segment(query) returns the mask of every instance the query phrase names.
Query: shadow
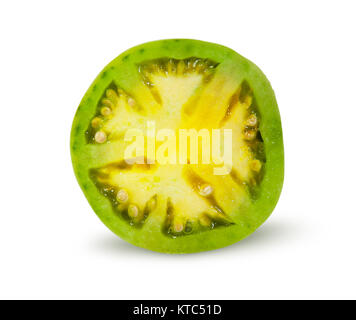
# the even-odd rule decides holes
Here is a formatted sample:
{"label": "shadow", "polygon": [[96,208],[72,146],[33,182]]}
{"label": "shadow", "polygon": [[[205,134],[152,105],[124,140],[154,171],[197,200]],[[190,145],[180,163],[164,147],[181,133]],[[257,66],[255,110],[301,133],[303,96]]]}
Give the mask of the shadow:
{"label": "shadow", "polygon": [[229,252],[234,253],[241,251],[264,250],[268,247],[272,247],[276,245],[285,244],[299,240],[300,235],[304,233],[306,228],[299,223],[290,220],[288,221],[267,221],[253,233],[246,238],[236,243],[229,246],[211,251],[207,251],[189,254],[168,254],[156,252],[135,246],[119,238],[112,234],[108,234],[96,240],[91,246],[93,250],[106,254],[118,254],[126,256],[140,256],[142,257],[146,255],[155,256],[158,258],[189,259],[195,257],[210,256],[214,255],[225,254]]}
{"label": "shadow", "polygon": [[235,252],[239,250],[253,250],[261,248],[265,249],[266,246],[271,247],[278,245],[278,247],[281,243],[286,244],[299,240],[300,236],[306,231],[306,228],[298,222],[291,220],[285,221],[267,221],[254,232],[244,239],[238,242],[227,247],[220,249],[223,251],[233,251]]}
{"label": "shadow", "polygon": [[139,247],[133,245],[125,241],[113,234],[107,234],[103,237],[95,239],[95,242],[91,246],[95,251],[99,251],[102,253],[118,254],[128,256],[134,256],[153,255],[158,257],[171,256],[164,253],[149,250]]}

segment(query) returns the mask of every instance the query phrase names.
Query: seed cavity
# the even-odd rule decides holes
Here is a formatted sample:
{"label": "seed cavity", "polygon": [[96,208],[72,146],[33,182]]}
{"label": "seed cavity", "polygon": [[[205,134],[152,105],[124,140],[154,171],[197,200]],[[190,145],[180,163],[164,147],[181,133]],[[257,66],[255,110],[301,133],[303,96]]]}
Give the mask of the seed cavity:
{"label": "seed cavity", "polygon": [[142,63],[138,66],[139,71],[142,75],[146,81],[150,82],[150,74],[174,75],[181,76],[190,73],[195,73],[210,74],[219,64],[209,59],[202,59],[195,57],[191,57],[186,59],[181,59],[163,58],[152,60],[146,61]]}
{"label": "seed cavity", "polygon": [[87,143],[96,143],[95,135],[98,130],[105,131],[111,141],[122,139],[125,135],[121,129],[121,119],[125,125],[131,126],[130,120],[126,122],[120,115],[120,111],[125,108],[126,104],[132,107],[132,111],[137,112],[141,117],[144,111],[141,105],[132,97],[114,83],[115,82],[110,83],[99,101],[98,101],[95,114],[91,120],[89,125],[85,133]]}
{"label": "seed cavity", "polygon": [[162,104],[162,100],[160,94],[154,84],[152,77],[153,74],[160,75],[165,77],[172,76],[179,76],[184,77],[194,73],[197,74],[201,74],[203,77],[202,81],[206,83],[211,80],[214,73],[214,69],[218,66],[218,63],[208,59],[202,59],[195,57],[191,57],[186,59],[181,59],[163,58],[152,60],[146,61],[138,65],[138,70],[141,75],[143,83],[151,90],[151,94],[158,104]]}
{"label": "seed cavity", "polygon": [[183,176],[187,182],[192,187],[194,191],[198,193],[213,210],[218,214],[225,217],[226,215],[224,211],[220,205],[218,203],[213,194],[213,187],[205,181],[204,181],[202,177],[197,174],[191,169],[189,167],[185,167],[184,171],[183,172]]}
{"label": "seed cavity", "polygon": [[107,140],[107,136],[105,132],[103,131],[98,131],[95,135],[95,140],[96,142],[101,144],[103,143]]}

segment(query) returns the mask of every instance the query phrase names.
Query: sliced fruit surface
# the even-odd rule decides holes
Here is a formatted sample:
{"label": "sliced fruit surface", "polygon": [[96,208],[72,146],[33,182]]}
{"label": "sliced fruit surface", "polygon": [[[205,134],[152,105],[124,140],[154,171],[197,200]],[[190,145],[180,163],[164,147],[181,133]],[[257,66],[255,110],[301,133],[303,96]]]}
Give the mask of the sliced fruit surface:
{"label": "sliced fruit surface", "polygon": [[282,132],[279,112],[273,91],[267,79],[254,64],[230,49],[219,45],[195,40],[173,39],[147,43],[128,50],[115,59],[100,73],[83,98],[74,118],[71,135],[71,153],[74,170],[78,181],[88,201],[101,220],[117,235],[135,245],[160,252],[175,253],[188,253],[215,249],[229,245],[243,239],[259,227],[271,213],[278,200],[283,185],[284,161]]}

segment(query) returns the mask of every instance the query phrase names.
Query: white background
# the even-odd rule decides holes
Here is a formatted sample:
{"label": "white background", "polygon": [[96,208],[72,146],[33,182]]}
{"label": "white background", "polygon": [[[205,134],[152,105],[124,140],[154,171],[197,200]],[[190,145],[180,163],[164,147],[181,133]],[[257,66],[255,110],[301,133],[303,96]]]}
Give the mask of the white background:
{"label": "white background", "polygon": [[[0,91],[1,95],[0,222],[0,298],[41,298],[178,299],[182,298],[211,299],[269,299],[356,298],[356,244],[355,175],[356,59],[356,9],[354,1],[137,1],[2,1],[0,7]],[[268,77],[276,93],[283,123],[286,163],[285,184],[279,203],[271,217],[258,231],[240,243],[216,251],[187,255],[165,255],[134,247],[113,235],[99,220],[90,208],[75,179],[72,169],[69,148],[69,136],[73,117],[83,95],[100,70],[121,52],[137,44],[164,38],[191,38],[215,42],[228,46],[256,63]]]}

